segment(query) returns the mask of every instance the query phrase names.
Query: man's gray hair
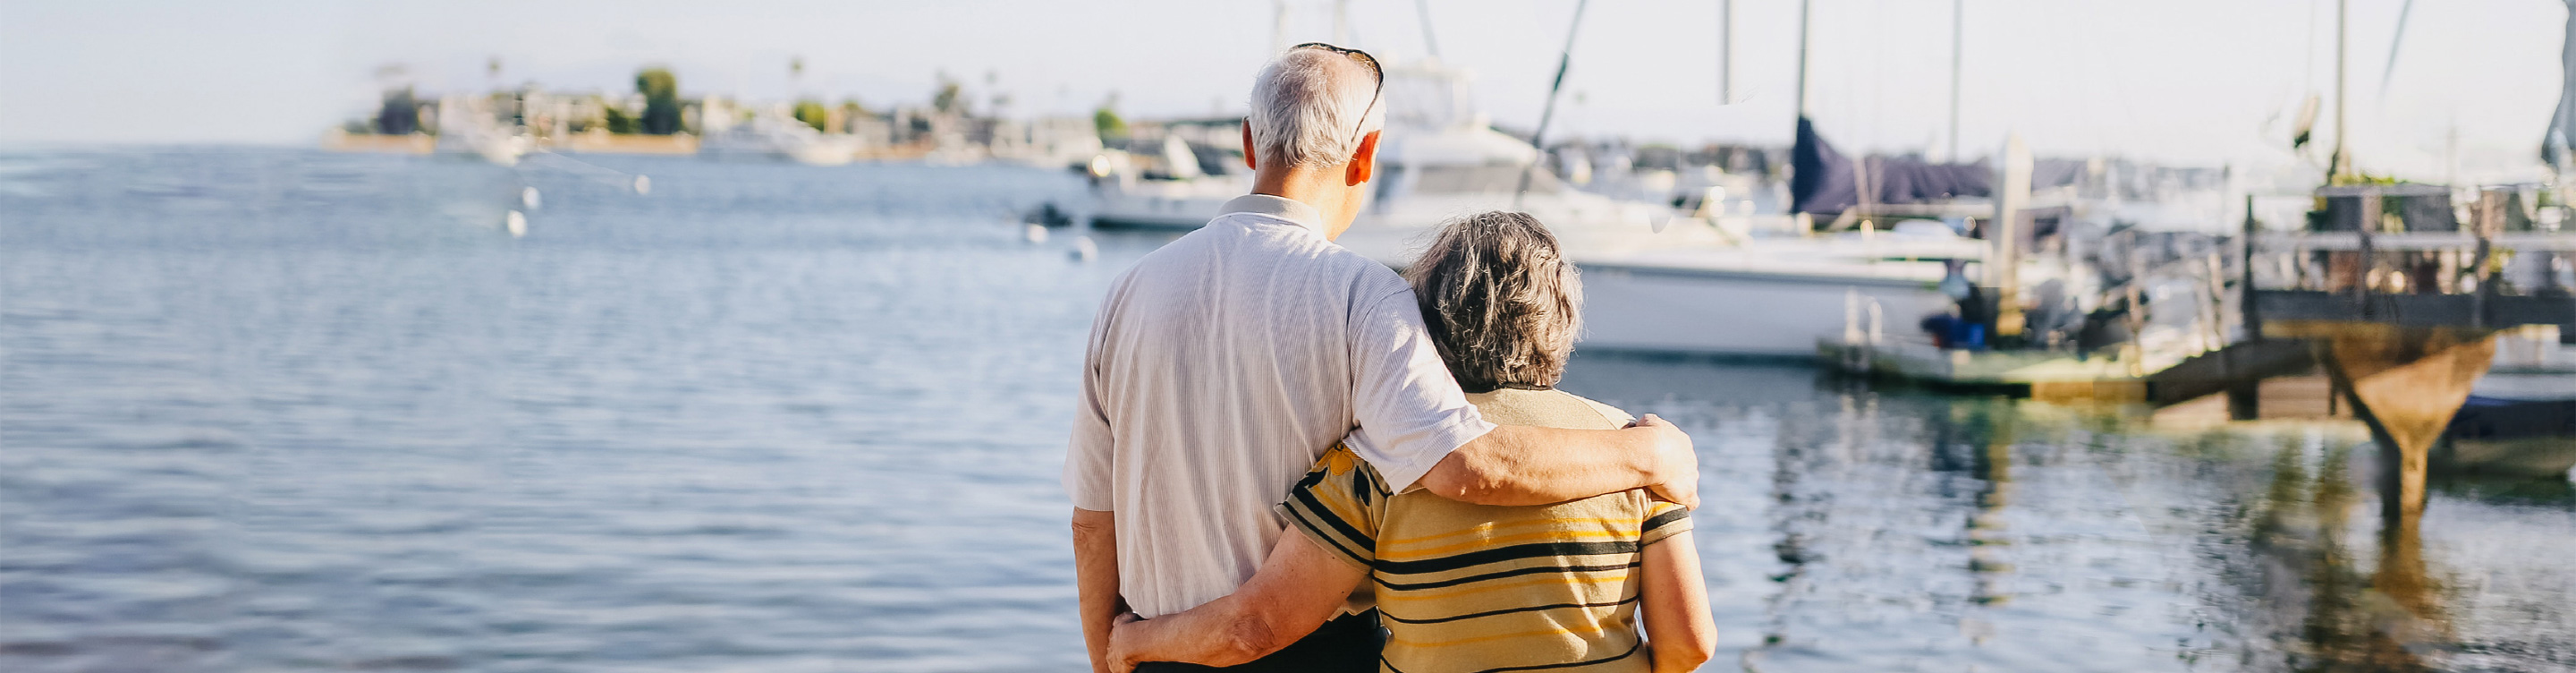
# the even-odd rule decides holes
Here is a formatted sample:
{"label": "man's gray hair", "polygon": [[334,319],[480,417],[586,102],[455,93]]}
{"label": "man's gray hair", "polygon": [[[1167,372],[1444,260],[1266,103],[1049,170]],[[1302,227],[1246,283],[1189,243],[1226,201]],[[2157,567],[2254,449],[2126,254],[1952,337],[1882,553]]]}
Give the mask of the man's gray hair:
{"label": "man's gray hair", "polygon": [[1580,327],[1581,287],[1575,266],[1562,257],[1556,238],[1531,215],[1497,211],[1468,216],[1445,226],[1421,257],[1404,274],[1414,289],[1429,335],[1459,385],[1468,392],[1483,392],[1501,388],[1548,388],[1559,382]]}
{"label": "man's gray hair", "polygon": [[1252,133],[1256,162],[1266,166],[1332,166],[1348,161],[1356,151],[1361,137],[1383,127],[1385,105],[1371,105],[1380,85],[1366,66],[1349,56],[1318,48],[1297,48],[1279,54],[1261,69],[1253,88],[1247,122]]}

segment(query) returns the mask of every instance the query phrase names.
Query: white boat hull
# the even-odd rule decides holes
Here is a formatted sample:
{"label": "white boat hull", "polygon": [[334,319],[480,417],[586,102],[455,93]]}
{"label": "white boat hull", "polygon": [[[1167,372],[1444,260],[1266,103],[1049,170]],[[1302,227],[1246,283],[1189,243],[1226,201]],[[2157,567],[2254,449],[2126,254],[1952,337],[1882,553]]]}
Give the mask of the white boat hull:
{"label": "white boat hull", "polygon": [[1100,185],[1094,189],[1094,198],[1090,208],[1092,225],[1103,228],[1197,229],[1218,215],[1225,203],[1250,192],[1250,180],[1243,176],[1212,176],[1183,180],[1130,180]]}
{"label": "white boat hull", "polygon": [[[1519,205],[1549,226],[1583,274],[1585,333],[1580,348],[1762,358],[1814,360],[1818,338],[1842,336],[1846,321],[1846,295],[1853,291],[1878,304],[1883,334],[1912,334],[1923,316],[1948,309],[1952,302],[1936,288],[1945,273],[1941,259],[1975,259],[1982,243],[1968,239],[1846,235],[1825,237],[1759,238],[1735,242],[1704,221],[1670,216],[1664,227],[1655,227],[1656,208],[1585,194],[1538,195]],[[1512,206],[1509,195],[1468,198],[1416,199],[1386,214],[1368,213],[1338,243],[1398,269],[1410,264],[1441,222],[1457,215]]]}
{"label": "white boat hull", "polygon": [[1091,218],[1093,225],[1100,228],[1197,229],[1212,219],[1232,196],[1220,199],[1211,197],[1171,197],[1123,194],[1106,196],[1096,200]]}
{"label": "white boat hull", "polygon": [[811,166],[840,166],[852,163],[858,154],[858,141],[844,136],[824,136],[804,139],[800,142],[781,142],[780,152],[796,163]]}
{"label": "white boat hull", "polygon": [[1909,280],[1661,268],[1579,263],[1583,270],[1585,333],[1577,348],[1587,350],[1643,351],[1784,359],[1814,359],[1818,339],[1843,335],[1846,323],[1846,296],[1852,291],[1878,303],[1886,335],[1911,333],[1922,316],[1947,309],[1950,300],[1930,284]]}

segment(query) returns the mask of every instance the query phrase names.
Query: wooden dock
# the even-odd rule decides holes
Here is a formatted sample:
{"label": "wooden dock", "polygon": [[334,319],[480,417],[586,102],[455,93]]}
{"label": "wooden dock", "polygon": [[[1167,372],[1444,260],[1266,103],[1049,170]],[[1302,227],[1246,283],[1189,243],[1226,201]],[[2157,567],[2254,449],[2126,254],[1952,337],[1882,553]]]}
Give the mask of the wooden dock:
{"label": "wooden dock", "polygon": [[[2252,200],[2238,247],[2238,277],[2211,281],[2231,288],[2235,315],[2220,310],[2216,289],[2205,312],[2211,334],[2234,334],[2232,344],[2186,357],[2144,358],[2133,341],[2119,359],[2078,357],[2074,352],[1945,350],[1919,339],[1889,339],[1853,328],[1818,345],[1823,360],[1844,372],[1921,382],[1936,387],[2000,391],[2045,400],[2137,404],[2206,414],[2222,409],[2231,420],[2295,417],[2351,417],[2366,423],[2381,449],[2382,503],[2388,517],[2410,521],[2422,508],[2430,455],[2493,360],[2497,335],[2529,326],[2552,326],[2576,334],[2576,293],[2557,285],[2553,256],[2576,251],[2576,233],[2536,232],[2500,190],[2481,190],[2467,227],[2448,222],[2449,209],[2402,201],[2405,216],[2442,220],[2421,226],[2380,210],[2380,193],[2369,187],[2320,189],[2320,201],[2332,204],[2310,229],[2349,219],[2344,231],[2263,232],[2252,218]],[[2500,277],[2505,254],[2539,255],[2546,271],[2537,286],[2508,293]],[[2257,288],[2255,266],[2278,262],[2290,286]],[[2223,266],[2213,257],[2207,271],[2216,274]]]}
{"label": "wooden dock", "polygon": [[1927,341],[1912,339],[1885,340],[1875,343],[1851,343],[1827,338],[1818,344],[1820,360],[1844,373],[1917,383],[1941,389],[1989,392],[2055,401],[2093,401],[2113,403],[2147,402],[2148,380],[2132,374],[2128,363],[2104,357],[2079,359],[2065,353],[2049,352],[1978,351],[1939,348]]}

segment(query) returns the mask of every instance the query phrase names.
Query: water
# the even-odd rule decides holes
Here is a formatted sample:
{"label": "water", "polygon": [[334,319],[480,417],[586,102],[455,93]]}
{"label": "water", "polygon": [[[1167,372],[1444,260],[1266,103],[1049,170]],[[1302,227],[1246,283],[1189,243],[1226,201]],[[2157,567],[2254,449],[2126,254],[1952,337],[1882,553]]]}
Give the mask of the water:
{"label": "water", "polygon": [[[593,169],[541,158],[516,170],[447,160],[249,149],[0,154],[0,671],[963,671],[1081,670],[1063,500],[1055,480],[1090,310],[1113,274],[1165,237],[1108,235],[1091,263],[1068,259],[1069,235],[1031,246],[1005,215],[1081,188],[1070,175],[1028,169],[862,166],[834,169],[676,159],[597,158]],[[2167,430],[2116,415],[1994,400],[1870,392],[1791,367],[1587,355],[1577,360],[1565,387],[1684,424],[1698,439],[1707,473],[1699,536],[1725,652],[1710,668],[1773,671],[2576,670],[2576,499],[2566,481],[2443,481],[2413,535],[2383,536],[2352,427]],[[522,239],[500,227],[527,185],[544,195]],[[634,196],[610,170],[650,174],[654,192]]]}

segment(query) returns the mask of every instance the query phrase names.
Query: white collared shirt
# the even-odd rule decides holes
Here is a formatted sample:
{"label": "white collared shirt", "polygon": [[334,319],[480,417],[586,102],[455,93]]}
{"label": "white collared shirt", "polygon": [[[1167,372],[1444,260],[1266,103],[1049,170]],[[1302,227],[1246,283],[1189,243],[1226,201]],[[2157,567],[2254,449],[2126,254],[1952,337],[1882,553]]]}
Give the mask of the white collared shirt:
{"label": "white collared shirt", "polygon": [[1147,255],[1115,282],[1095,318],[1063,482],[1076,508],[1115,512],[1121,592],[1138,615],[1152,617],[1179,612],[1230,593],[1256,571],[1285,525],[1271,510],[1326,449],[1344,439],[1399,492],[1408,488],[1451,451],[1493,429],[1466,400],[1429,339],[1413,291],[1392,269],[1329,242],[1314,207],[1276,196],[1252,195],[1234,199],[1209,224]]}

